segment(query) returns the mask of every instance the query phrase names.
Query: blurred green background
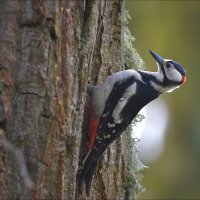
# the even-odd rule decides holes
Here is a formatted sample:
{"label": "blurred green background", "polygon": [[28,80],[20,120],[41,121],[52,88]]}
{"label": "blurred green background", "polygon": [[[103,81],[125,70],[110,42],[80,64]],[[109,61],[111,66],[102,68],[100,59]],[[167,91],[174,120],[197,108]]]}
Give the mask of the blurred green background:
{"label": "blurred green background", "polygon": [[167,130],[166,145],[162,156],[155,162],[148,164],[150,169],[146,169],[142,172],[144,176],[142,183],[147,190],[139,196],[139,199],[200,199],[200,109],[199,105],[200,101],[200,85],[199,81],[200,67],[200,1],[147,1],[127,0],[126,6],[132,19],[129,22],[129,27],[133,35],[136,39],[135,46],[145,63],[146,70],[155,71],[156,69],[154,60],[147,50],[151,49],[164,57],[173,59],[181,63],[187,71],[187,81],[185,85],[172,93],[163,96],[166,101],[170,110],[170,125]]}

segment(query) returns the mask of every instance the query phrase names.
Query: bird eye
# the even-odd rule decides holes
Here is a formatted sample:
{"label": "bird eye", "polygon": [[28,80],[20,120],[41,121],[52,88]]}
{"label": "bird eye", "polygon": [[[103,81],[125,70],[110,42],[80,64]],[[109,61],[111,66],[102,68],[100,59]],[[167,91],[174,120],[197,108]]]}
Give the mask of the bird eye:
{"label": "bird eye", "polygon": [[171,63],[167,63],[166,67],[167,65],[167,68],[169,68],[173,66]]}

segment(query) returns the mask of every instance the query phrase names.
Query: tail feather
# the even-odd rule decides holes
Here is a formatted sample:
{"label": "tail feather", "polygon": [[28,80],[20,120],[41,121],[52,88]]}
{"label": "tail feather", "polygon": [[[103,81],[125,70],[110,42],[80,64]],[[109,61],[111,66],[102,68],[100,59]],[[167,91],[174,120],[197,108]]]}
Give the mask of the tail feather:
{"label": "tail feather", "polygon": [[[94,164],[97,162],[98,158],[96,160],[96,152],[92,151],[90,151],[82,163],[79,170],[78,175],[78,179],[77,177],[79,188],[80,194],[82,191],[83,183],[86,179],[87,175],[89,179],[88,180],[92,178],[93,177],[89,175],[91,171],[92,173],[93,171],[93,175],[97,164]],[[94,169],[93,168],[93,166],[95,166]],[[93,170],[91,170],[92,168]]]}
{"label": "tail feather", "polygon": [[83,183],[85,180],[86,184],[86,189],[88,197],[91,189],[92,178],[94,174],[97,164],[97,163],[99,159],[102,154],[102,148],[101,148],[97,150],[99,151],[93,149],[87,154],[86,158],[85,158],[80,166],[80,167],[77,178],[79,187],[80,194],[82,191]]}
{"label": "tail feather", "polygon": [[87,173],[89,170],[90,169],[88,165],[87,167],[88,160],[87,162],[87,159],[83,161],[79,169],[77,176],[78,186],[79,188],[79,192],[82,193],[82,191],[83,183],[87,174]]}
{"label": "tail feather", "polygon": [[88,197],[90,195],[92,180],[97,164],[97,162],[95,162],[88,172],[85,178],[86,186],[86,193]]}
{"label": "tail feather", "polygon": [[82,191],[83,183],[85,180],[86,186],[86,192],[87,196],[89,196],[91,188],[92,179],[99,159],[100,158],[107,147],[107,145],[97,144],[96,145],[96,149],[94,146],[93,148],[87,155],[85,159],[83,161],[80,167],[78,174],[78,181],[80,194]]}

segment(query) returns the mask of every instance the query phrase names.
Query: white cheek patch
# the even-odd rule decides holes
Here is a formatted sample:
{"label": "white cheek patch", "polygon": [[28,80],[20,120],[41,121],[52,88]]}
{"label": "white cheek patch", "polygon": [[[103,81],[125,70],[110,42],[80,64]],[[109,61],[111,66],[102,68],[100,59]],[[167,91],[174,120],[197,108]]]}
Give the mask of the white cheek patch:
{"label": "white cheek patch", "polygon": [[172,63],[172,67],[168,68],[166,67],[168,66],[166,66],[168,62],[173,61],[169,59],[164,59],[163,63],[164,61],[164,65],[165,71],[167,77],[170,81],[181,82],[182,80],[182,76],[178,70],[173,67],[173,65]]}
{"label": "white cheek patch", "polygon": [[172,81],[179,82],[183,81],[182,80],[182,76],[179,71],[172,67],[170,68],[165,70],[167,78]]}

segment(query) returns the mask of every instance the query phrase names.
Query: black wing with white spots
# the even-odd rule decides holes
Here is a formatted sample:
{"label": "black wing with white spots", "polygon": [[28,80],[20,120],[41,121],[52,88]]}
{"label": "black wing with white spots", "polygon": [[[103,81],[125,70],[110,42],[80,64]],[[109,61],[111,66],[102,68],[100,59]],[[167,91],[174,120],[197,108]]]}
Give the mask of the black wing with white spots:
{"label": "black wing with white spots", "polygon": [[94,145],[92,149],[88,154],[86,158],[82,163],[79,170],[78,176],[79,188],[82,192],[82,187],[84,180],[86,183],[86,192],[89,196],[91,186],[92,178],[94,174],[97,163],[99,159],[108,146],[110,144],[121,135],[121,134],[127,127],[131,122],[137,114],[145,105],[159,96],[159,94],[153,90],[150,85],[140,81],[134,79],[134,77],[131,77],[125,81],[121,82],[116,82],[110,94],[105,106],[104,111],[101,117],[99,125],[97,130],[97,134]]}

